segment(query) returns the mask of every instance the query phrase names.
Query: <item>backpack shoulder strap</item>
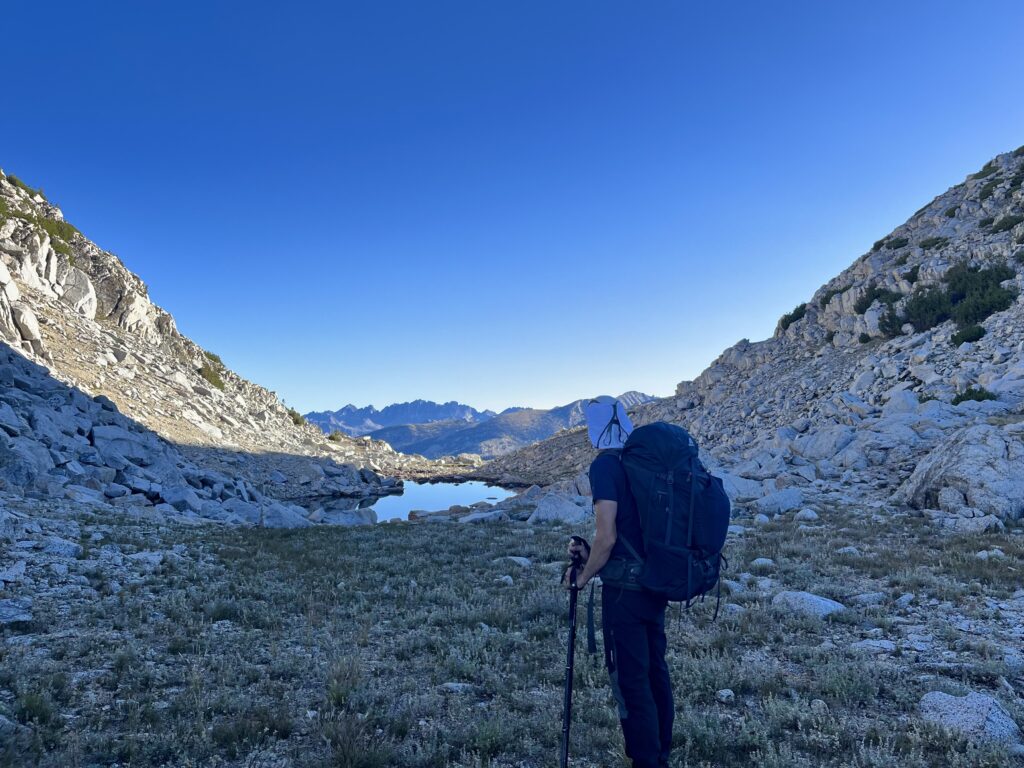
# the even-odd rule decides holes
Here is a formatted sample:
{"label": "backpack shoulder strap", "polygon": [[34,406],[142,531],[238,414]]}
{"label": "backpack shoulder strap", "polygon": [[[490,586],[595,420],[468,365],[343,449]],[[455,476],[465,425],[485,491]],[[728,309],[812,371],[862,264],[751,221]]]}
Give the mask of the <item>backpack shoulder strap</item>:
{"label": "backpack shoulder strap", "polygon": [[624,546],[629,552],[636,561],[640,563],[644,563],[644,558],[642,558],[633,546],[626,537],[621,537],[620,541],[621,540]]}

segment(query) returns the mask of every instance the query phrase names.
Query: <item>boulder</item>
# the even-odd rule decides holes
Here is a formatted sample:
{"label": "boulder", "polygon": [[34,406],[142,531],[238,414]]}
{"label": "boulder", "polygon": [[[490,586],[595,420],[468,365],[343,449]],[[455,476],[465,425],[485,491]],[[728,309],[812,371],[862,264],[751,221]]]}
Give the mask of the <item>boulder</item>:
{"label": "boulder", "polygon": [[882,408],[883,415],[886,416],[916,412],[919,404],[919,398],[915,393],[905,390],[899,390],[891,395],[889,399]]}
{"label": "boulder", "polygon": [[35,341],[41,341],[41,334],[37,318],[32,309],[23,304],[18,304],[12,307],[12,316],[17,327],[23,339],[30,342]]}
{"label": "boulder", "polygon": [[533,512],[527,520],[528,524],[535,524],[543,522],[559,522],[573,524],[582,522],[590,516],[587,510],[575,503],[572,499],[553,493],[548,493],[541,498]]}
{"label": "boulder", "polygon": [[55,466],[49,451],[40,443],[25,437],[9,438],[6,433],[0,432],[0,480],[5,486],[23,489],[32,488]]}
{"label": "boulder", "polygon": [[63,292],[61,300],[71,306],[74,311],[90,319],[95,318],[97,307],[97,296],[93,285],[88,275],[80,269],[73,267],[68,270],[64,278]]}
{"label": "boulder", "polygon": [[761,482],[725,472],[715,473],[722,481],[725,492],[733,503],[748,502],[758,499],[764,494]]}
{"label": "boulder", "polygon": [[90,441],[102,458],[108,462],[113,458],[119,457],[125,459],[137,461],[142,461],[150,459],[155,447],[154,439],[143,433],[130,431],[117,425],[95,425],[90,433]]}
{"label": "boulder", "polygon": [[801,506],[803,502],[803,493],[797,488],[788,488],[757,499],[754,503],[754,507],[760,512],[766,514],[776,514],[788,512]]}
{"label": "boulder", "polygon": [[818,461],[834,457],[854,439],[856,432],[854,428],[846,425],[833,424],[824,427],[816,431],[802,435],[793,442],[793,451],[809,461]]}
{"label": "boulder", "polygon": [[28,598],[15,598],[0,600],[0,626],[17,623],[28,622],[32,620],[32,601]]}
{"label": "boulder", "polygon": [[[254,525],[258,523],[260,519],[260,508],[255,504],[243,500],[239,498],[229,498],[220,505],[229,515],[233,515],[245,522]],[[203,513],[206,516],[206,507],[204,504]]]}
{"label": "boulder", "polygon": [[1000,743],[1012,748],[1020,748],[1022,736],[1019,727],[997,700],[987,695],[971,692],[964,696],[955,696],[933,690],[923,696],[920,703],[921,716],[926,720],[976,740]]}
{"label": "boulder", "polygon": [[893,502],[923,509],[939,507],[939,494],[945,488],[952,488],[963,495],[967,505],[987,514],[1015,520],[1024,514],[1024,424],[1013,424],[1001,427],[988,424],[976,424],[958,429],[951,437],[940,442],[915,468],[913,472],[892,496]]}
{"label": "boulder", "polygon": [[296,505],[284,504],[277,502],[269,502],[263,506],[260,525],[269,528],[296,528],[312,526],[312,524],[307,518],[307,511]]}
{"label": "boulder", "polygon": [[806,615],[821,618],[846,610],[845,606],[834,600],[802,591],[786,591],[776,594],[771,605]]}
{"label": "boulder", "polygon": [[457,519],[461,523],[477,523],[503,521],[508,520],[508,516],[505,511],[498,509],[490,509],[492,510],[480,511],[471,513]]}
{"label": "boulder", "polygon": [[202,501],[193,489],[187,486],[173,486],[163,488],[160,495],[164,503],[169,504],[177,510],[181,512],[189,511],[196,513],[200,513],[203,508]]}

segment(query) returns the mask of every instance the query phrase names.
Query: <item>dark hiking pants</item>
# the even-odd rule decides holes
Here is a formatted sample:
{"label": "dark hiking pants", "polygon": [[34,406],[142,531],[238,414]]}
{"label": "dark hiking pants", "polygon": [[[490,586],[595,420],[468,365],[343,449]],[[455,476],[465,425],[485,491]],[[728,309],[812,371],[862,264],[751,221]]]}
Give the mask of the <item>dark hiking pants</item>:
{"label": "dark hiking pants", "polygon": [[647,592],[625,590],[604,586],[602,590],[602,605],[605,658],[613,693],[617,702],[627,756],[632,759],[634,768],[657,768],[667,766],[671,746],[674,708],[669,672],[665,659],[666,644],[665,617],[666,601]]}

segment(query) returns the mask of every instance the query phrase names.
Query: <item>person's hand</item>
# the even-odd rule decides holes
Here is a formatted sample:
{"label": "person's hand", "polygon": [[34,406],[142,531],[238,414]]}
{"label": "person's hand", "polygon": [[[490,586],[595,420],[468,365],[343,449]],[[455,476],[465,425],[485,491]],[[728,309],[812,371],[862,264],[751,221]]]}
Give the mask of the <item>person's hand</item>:
{"label": "person's hand", "polygon": [[588,581],[586,580],[580,580],[584,569],[582,564],[578,565],[571,565],[564,571],[562,582],[566,589],[572,589],[572,574],[574,570],[576,574],[576,589],[582,589]]}
{"label": "person's hand", "polygon": [[575,536],[571,537],[567,552],[571,561],[580,563],[581,565],[586,563],[589,557],[590,549],[588,542],[580,537]]}

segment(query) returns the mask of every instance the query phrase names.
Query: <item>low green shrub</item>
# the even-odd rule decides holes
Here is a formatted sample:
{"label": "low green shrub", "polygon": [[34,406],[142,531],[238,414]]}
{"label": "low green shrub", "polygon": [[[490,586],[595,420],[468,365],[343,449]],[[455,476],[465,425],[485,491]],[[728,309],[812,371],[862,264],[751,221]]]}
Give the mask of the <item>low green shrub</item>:
{"label": "low green shrub", "polygon": [[964,343],[977,341],[984,337],[986,331],[982,325],[973,324],[965,327],[952,336],[951,343],[954,346],[958,346]]}
{"label": "low green shrub", "polygon": [[35,223],[48,233],[52,238],[56,237],[70,243],[76,235],[80,234],[78,229],[66,221],[60,221],[44,217],[36,217]]}
{"label": "low green shrub", "polygon": [[983,201],[993,196],[995,190],[1001,182],[1001,178],[995,178],[984,185],[979,192],[979,200]]}
{"label": "low green shrub", "polygon": [[961,329],[978,324],[993,314],[1009,308],[1018,296],[1015,289],[1002,287],[1000,283],[1013,278],[1016,272],[1005,264],[999,264],[983,269],[961,263],[949,269],[943,279],[945,287],[934,286],[914,293],[906,303],[902,320],[911,323],[919,333],[951,319],[955,320]]}
{"label": "low green shrub", "polygon": [[937,287],[933,287],[922,291],[915,292],[905,304],[903,316],[905,321],[911,323],[917,332],[922,332],[936,326],[949,319],[952,308],[949,296],[945,290]]}
{"label": "low green shrub", "polygon": [[972,175],[971,179],[980,179],[988,177],[999,170],[999,166],[992,160],[987,163],[980,171]]}
{"label": "low green shrub", "polygon": [[848,286],[843,286],[845,287],[828,289],[823,295],[819,301],[819,306],[824,309],[835,296],[844,292],[848,289]]}
{"label": "low green shrub", "polygon": [[18,177],[12,174],[6,174],[6,180],[10,183],[26,192],[31,197],[32,197],[38,194],[45,199],[46,198],[45,194],[41,188],[33,188],[25,183]]}
{"label": "low green shrub", "polygon": [[902,328],[904,320],[891,304],[879,319],[879,331],[887,338],[894,338],[902,334]]}
{"label": "low green shrub", "polygon": [[979,228],[986,228],[991,226],[994,222],[994,217],[984,217],[978,221]]}
{"label": "low green shrub", "polygon": [[864,344],[869,343],[872,339],[869,333],[863,332],[859,336],[859,343]]}
{"label": "low green shrub", "polygon": [[1021,146],[1014,151],[1013,154],[1014,157],[1024,157],[1024,146]]}
{"label": "low green shrub", "polygon": [[948,218],[954,218],[958,210],[958,206],[954,205],[945,210],[944,215]]}
{"label": "low green shrub", "polygon": [[807,309],[807,303],[799,305],[791,312],[784,315],[780,320],[780,325],[783,331],[787,330],[791,325],[804,317]]}
{"label": "low green shrub", "polygon": [[854,306],[856,314],[864,314],[872,305],[876,300],[884,304],[892,305],[902,298],[902,294],[881,288],[874,284],[871,284],[864,294],[858,299]]}
{"label": "low green shrub", "polygon": [[28,725],[47,725],[55,719],[56,713],[50,700],[45,694],[37,692],[25,692],[18,697],[15,703],[15,717],[20,723]]}
{"label": "low green shrub", "polygon": [[306,419],[298,411],[293,408],[287,408],[287,412],[292,421],[295,426],[302,426],[306,424]]}
{"label": "low green shrub", "polygon": [[223,362],[219,355],[216,354],[207,350],[204,350],[203,353],[206,358],[218,366],[224,367]]}
{"label": "low green shrub", "polygon": [[885,246],[891,250],[895,250],[904,247],[909,244],[909,239],[906,237],[897,237],[886,241]]}
{"label": "low green shrub", "polygon": [[826,335],[826,341],[828,344],[832,344],[834,340],[836,333],[834,330],[829,330]]}
{"label": "low green shrub", "polygon": [[919,277],[920,269],[920,265],[916,265],[903,275],[903,278],[909,282],[909,283],[914,284],[918,281]]}
{"label": "low green shrub", "polygon": [[343,433],[337,430],[334,430],[328,434],[328,440],[335,442],[343,442]]}
{"label": "low green shrub", "polygon": [[930,237],[921,241],[919,245],[922,249],[927,250],[944,246],[949,242],[949,238],[945,237]]}
{"label": "low green shrub", "polygon": [[204,363],[199,370],[199,375],[212,386],[220,390],[224,389],[225,385],[218,371],[212,366]]}
{"label": "low green shrub", "polygon": [[995,394],[982,387],[974,388],[972,387],[955,396],[952,401],[952,405],[957,405],[963,402],[970,401],[980,401],[997,400],[998,398]]}
{"label": "low green shrub", "polygon": [[991,232],[994,233],[999,233],[1010,230],[1022,222],[1024,222],[1024,215],[1014,214],[1010,214],[1002,217],[992,225]]}
{"label": "low green shrub", "polygon": [[904,266],[908,263],[909,259],[909,254],[904,253],[894,262],[896,266]]}
{"label": "low green shrub", "polygon": [[1015,276],[1014,270],[1004,264],[996,264],[985,269],[963,263],[959,263],[950,268],[942,278],[949,288],[951,301],[955,304],[961,301],[971,294],[984,292]]}
{"label": "low green shrub", "polygon": [[876,241],[875,242],[872,247],[872,252],[880,250],[885,244],[885,238],[881,239]]}
{"label": "low green shrub", "polygon": [[952,311],[952,318],[962,327],[979,323],[994,314],[1007,309],[1013,304],[1017,296],[1016,290],[995,285],[979,290],[970,292],[959,302],[954,305]]}
{"label": "low green shrub", "polygon": [[1016,252],[1013,257],[1016,262],[1020,264],[1024,265],[1024,249],[1023,249]]}
{"label": "low green shrub", "polygon": [[1024,171],[1021,171],[1012,176],[1009,185],[1009,190],[1015,190],[1021,187],[1024,182]]}

